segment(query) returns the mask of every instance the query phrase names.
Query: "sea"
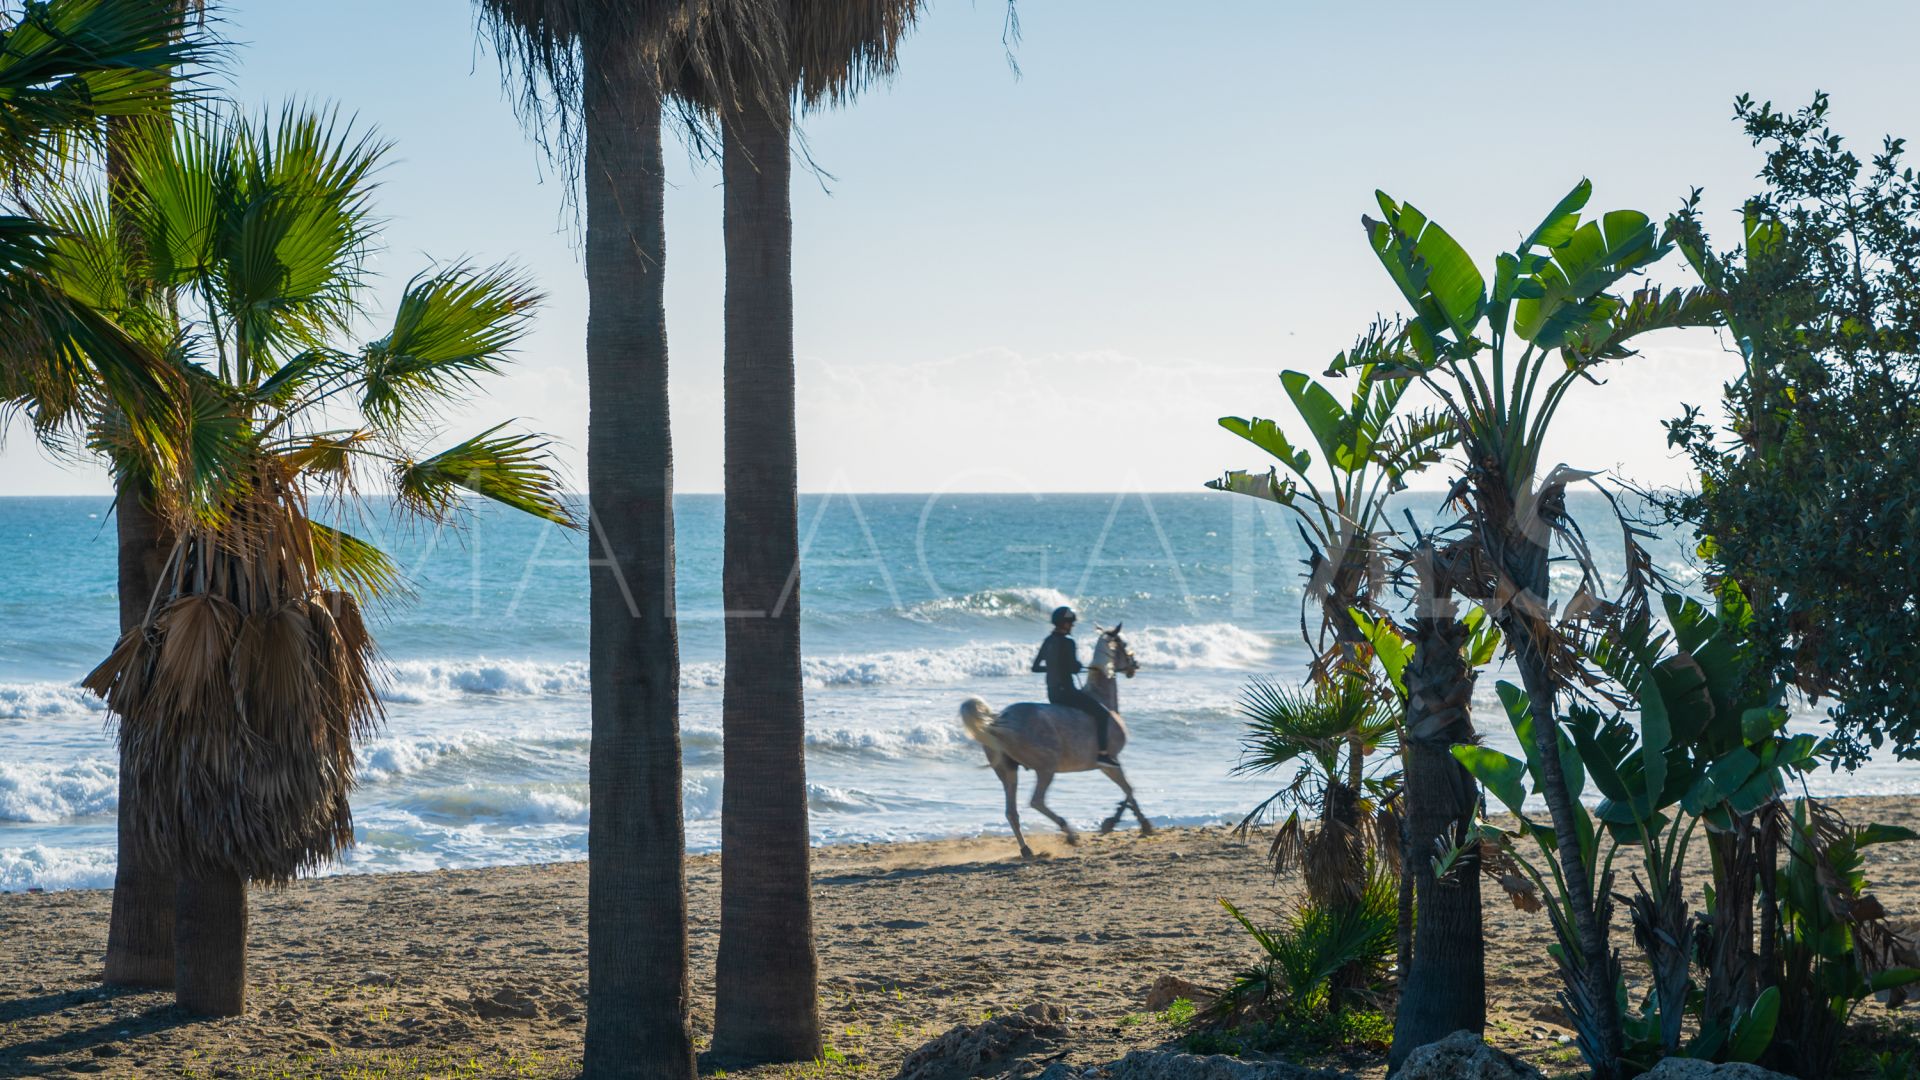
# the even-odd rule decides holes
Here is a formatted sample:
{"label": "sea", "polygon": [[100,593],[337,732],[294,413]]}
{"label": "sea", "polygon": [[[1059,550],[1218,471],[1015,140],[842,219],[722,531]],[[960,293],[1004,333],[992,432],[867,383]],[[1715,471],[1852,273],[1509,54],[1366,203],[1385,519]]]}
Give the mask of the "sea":
{"label": "sea", "polygon": [[[1285,510],[1228,494],[1131,492],[1104,494],[811,494],[800,501],[810,828],[817,844],[1008,835],[1000,786],[956,720],[959,702],[976,695],[997,706],[1044,696],[1028,666],[1058,604],[1079,609],[1081,657],[1089,656],[1095,627],[1122,625],[1142,668],[1119,687],[1132,738],[1122,756],[1144,812],[1161,825],[1235,823],[1293,776],[1237,773],[1245,722],[1238,705],[1251,680],[1298,684],[1309,655],[1301,632],[1304,544]],[[373,612],[383,663],[383,728],[361,746],[353,850],[329,872],[366,873],[585,859],[590,741],[586,545],[583,535],[503,510],[481,507],[445,527],[398,521],[378,502],[341,522],[387,548],[404,571],[408,591]],[[115,862],[116,754],[112,718],[76,682],[104,656],[116,634],[115,535],[109,499],[98,497],[0,498],[0,891],[110,886]],[[690,851],[717,848],[721,790],[722,498],[709,494],[676,499],[685,817]],[[1920,793],[1920,768],[1889,761],[1809,778],[1816,794]],[[1115,809],[1118,791],[1097,773],[1059,777],[1049,804],[1086,829]],[[1602,570],[1622,565],[1618,529],[1599,495],[1572,497]],[[1497,670],[1478,682],[1476,718],[1490,745],[1515,749],[1494,694]],[[1696,578],[1684,535],[1657,542],[1656,562],[1681,583]],[[1433,520],[1440,494],[1402,494],[1412,520]],[[1822,713],[1802,706],[1793,727],[1818,732]],[[1043,835],[1052,827],[1029,810],[1022,825]]]}

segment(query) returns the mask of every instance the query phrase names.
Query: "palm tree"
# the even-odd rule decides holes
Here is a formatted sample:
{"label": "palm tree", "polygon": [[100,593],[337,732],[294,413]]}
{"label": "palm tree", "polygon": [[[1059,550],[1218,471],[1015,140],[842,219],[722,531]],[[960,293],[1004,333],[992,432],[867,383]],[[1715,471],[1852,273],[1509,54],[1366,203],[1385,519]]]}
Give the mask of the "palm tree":
{"label": "palm tree", "polygon": [[[169,989],[173,982],[174,901],[177,884],[174,868],[144,846],[130,800],[118,799],[116,807],[117,825],[116,866],[103,981],[110,985]],[[125,634],[141,624],[174,540],[167,532],[163,515],[155,511],[152,492],[131,475],[130,482],[116,492],[115,505],[120,633]],[[144,117],[114,117],[107,122],[106,158],[109,204],[124,245],[136,264],[144,261],[143,236],[120,206],[133,187],[126,144]],[[184,23],[189,8],[202,9],[200,0],[145,0],[150,7],[160,8]],[[119,776],[128,775],[128,761],[119,761]]]}
{"label": "palm tree", "polygon": [[387,147],[321,116],[289,108],[275,121],[246,122],[211,109],[127,133],[125,169],[112,196],[76,184],[53,205],[55,274],[65,292],[115,316],[170,358],[185,389],[185,407],[152,439],[128,430],[112,410],[97,410],[91,436],[125,486],[148,491],[173,543],[140,619],[87,680],[120,721],[124,792],[143,848],[178,869],[173,978],[178,1004],[191,1015],[234,1015],[244,1010],[247,881],[281,883],[350,847],[354,743],[380,719],[372,641],[360,605],[397,585],[397,569],[374,545],[311,516],[316,499],[337,519],[355,515],[363,479],[383,475],[400,511],[441,521],[457,514],[464,490],[558,522],[570,522],[538,438],[486,432],[428,456],[417,451],[427,421],[481,377],[496,372],[523,332],[537,294],[511,271],[445,267],[409,282],[386,337],[349,349],[339,342],[365,311],[362,288],[372,243],[371,175]]}
{"label": "palm tree", "polygon": [[1485,968],[1479,868],[1471,858],[1456,873],[1436,874],[1436,861],[1449,860],[1444,853],[1464,846],[1478,808],[1478,790],[1472,775],[1451,755],[1452,746],[1478,743],[1469,707],[1477,667],[1490,660],[1497,643],[1483,615],[1476,626],[1460,618],[1451,581],[1450,552],[1440,551],[1428,537],[1411,553],[1415,579],[1415,610],[1403,628],[1406,652],[1394,677],[1404,696],[1403,783],[1407,854],[1404,865],[1416,899],[1417,917],[1403,910],[1402,932],[1415,934],[1405,968],[1388,1068],[1396,1071],[1413,1050],[1461,1029],[1481,1034],[1485,1023]]}
{"label": "palm tree", "polygon": [[1296,770],[1287,785],[1254,809],[1242,822],[1243,828],[1265,815],[1288,811],[1269,848],[1276,874],[1295,867],[1301,868],[1310,898],[1333,911],[1358,902],[1372,876],[1378,852],[1397,847],[1397,826],[1380,827],[1385,819],[1378,814],[1392,785],[1377,783],[1365,775],[1366,757],[1395,748],[1399,718],[1394,708],[1381,699],[1363,672],[1344,668],[1330,680],[1316,680],[1298,690],[1259,680],[1245,690],[1240,708],[1247,722],[1237,774],[1264,774],[1292,765]]}
{"label": "palm tree", "polygon": [[[590,307],[586,338],[589,397],[588,487],[590,522],[592,721],[588,981],[585,1075],[691,1080],[696,1070],[688,1012],[689,988],[678,702],[679,666],[674,600],[672,473],[664,299],[663,51],[677,30],[677,63],[725,85],[727,66],[710,65],[698,39],[686,33],[690,20],[730,16],[742,28],[774,28],[757,0],[478,0],[482,20],[518,89],[523,121],[550,152],[584,175],[585,263]],[[743,65],[758,51],[748,46],[732,58]]]}
{"label": "palm tree", "polygon": [[1414,311],[1401,332],[1349,357],[1351,364],[1373,364],[1380,375],[1418,378],[1438,396],[1460,431],[1467,473],[1455,488],[1469,541],[1454,588],[1486,605],[1522,673],[1540,789],[1550,812],[1567,901],[1566,993],[1581,1049],[1596,1078],[1608,1080],[1619,1070],[1622,1035],[1615,993],[1618,965],[1608,948],[1606,879],[1597,879],[1593,842],[1577,826],[1574,799],[1560,762],[1556,704],[1569,694],[1579,652],[1565,622],[1594,612],[1595,599],[1585,585],[1564,607],[1551,595],[1549,545],[1562,540],[1577,557],[1585,550],[1564,506],[1566,486],[1590,474],[1560,466],[1543,476],[1539,464],[1547,431],[1569,388],[1607,360],[1630,356],[1632,338],[1655,329],[1711,323],[1713,301],[1701,290],[1666,292],[1647,286],[1625,299],[1608,290],[1669,250],[1646,214],[1614,210],[1591,222],[1580,219],[1592,187],[1583,179],[1512,252],[1498,256],[1491,288],[1456,241],[1414,207],[1377,194],[1384,220],[1363,219],[1372,248]]}
{"label": "palm tree", "polygon": [[726,624],[721,934],[716,971],[715,1060],[735,1064],[815,1059],[822,1052],[812,918],[800,625],[790,163],[793,110],[843,102],[894,69],[897,44],[918,17],[919,0],[773,0],[768,10],[715,11],[695,24],[693,52],[735,60],[719,82],[711,66],[675,64],[676,92],[720,121],[725,189],[725,543],[723,584]]}
{"label": "palm tree", "polygon": [[195,93],[193,85],[176,86],[174,73],[205,60],[211,51],[205,40],[182,36],[181,18],[142,0],[51,0],[26,5],[0,28],[0,240],[0,408],[23,415],[45,442],[70,449],[95,404],[103,398],[124,412],[130,425],[144,428],[173,405],[166,366],[110,316],[63,292],[52,272],[54,230],[37,214],[37,197],[89,163],[109,118],[151,116],[163,112],[180,93]]}
{"label": "palm tree", "polygon": [[[166,111],[177,97],[195,95],[193,83],[176,81],[183,69],[208,57],[211,48],[204,36],[190,34],[182,7],[167,0],[54,0],[26,7],[0,35],[0,163],[18,190],[29,190],[96,145],[105,119],[109,168],[113,165],[112,131]],[[29,413],[43,437],[61,443],[83,423],[89,394],[102,395],[123,415],[137,422],[145,410],[165,409],[169,394],[165,371],[103,313],[87,311],[48,287],[51,235],[27,216],[0,216],[0,399]],[[104,975],[112,985],[165,986],[172,983],[173,877],[140,846],[127,802],[120,802],[115,888]],[[138,497],[118,502],[122,632],[143,614],[164,550],[154,529],[158,519]]]}

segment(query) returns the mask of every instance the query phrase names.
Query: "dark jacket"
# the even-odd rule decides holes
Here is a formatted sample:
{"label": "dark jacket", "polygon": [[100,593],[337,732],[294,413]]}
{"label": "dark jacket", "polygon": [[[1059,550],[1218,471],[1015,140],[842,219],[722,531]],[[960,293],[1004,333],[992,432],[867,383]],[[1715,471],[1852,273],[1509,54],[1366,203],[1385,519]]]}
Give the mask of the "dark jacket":
{"label": "dark jacket", "polygon": [[1073,677],[1084,669],[1078,659],[1076,643],[1069,635],[1055,631],[1044,640],[1033,662],[1031,671],[1046,674],[1046,685],[1050,698],[1058,692],[1077,690]]}

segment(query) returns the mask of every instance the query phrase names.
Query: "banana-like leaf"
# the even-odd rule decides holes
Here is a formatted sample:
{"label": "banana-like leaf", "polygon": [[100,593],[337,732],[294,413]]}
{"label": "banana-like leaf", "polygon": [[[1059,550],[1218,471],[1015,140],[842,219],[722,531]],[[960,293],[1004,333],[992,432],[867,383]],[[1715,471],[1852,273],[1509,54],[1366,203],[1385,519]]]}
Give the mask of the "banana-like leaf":
{"label": "banana-like leaf", "polygon": [[1353,465],[1341,459],[1348,457],[1350,419],[1336,398],[1328,391],[1302,372],[1286,371],[1280,376],[1283,386],[1298,413],[1307,424],[1325,459],[1343,471],[1352,471]]}
{"label": "banana-like leaf", "polygon": [[1524,817],[1526,762],[1484,746],[1472,744],[1455,744],[1449,748],[1455,759],[1507,808],[1516,817]]}
{"label": "banana-like leaf", "polygon": [[1470,609],[1461,619],[1469,627],[1469,637],[1463,648],[1463,654],[1470,670],[1484,667],[1492,661],[1502,640],[1497,624],[1487,614],[1484,608],[1476,607]]}
{"label": "banana-like leaf", "polygon": [[1610,319],[1623,305],[1605,291],[1627,275],[1664,254],[1655,225],[1641,212],[1620,210],[1577,226],[1563,243],[1551,247],[1551,260],[1532,276],[1540,284],[1541,296],[1517,299],[1514,308],[1514,333],[1544,349],[1558,348],[1570,338],[1586,332],[1587,327]]}
{"label": "banana-like leaf", "polygon": [[1780,1009],[1780,994],[1778,986],[1768,986],[1755,1000],[1750,1008],[1736,1014],[1725,1052],[1728,1061],[1750,1063],[1758,1060],[1772,1041]]}
{"label": "banana-like leaf", "polygon": [[1221,417],[1218,422],[1220,426],[1247,440],[1276,458],[1291,471],[1303,478],[1312,461],[1311,454],[1303,448],[1295,448],[1276,421],[1262,418]]}
{"label": "banana-like leaf", "polygon": [[1523,256],[1537,246],[1556,248],[1568,242],[1579,224],[1580,214],[1591,197],[1592,185],[1589,179],[1583,178],[1542,220],[1516,250]]}
{"label": "banana-like leaf", "polygon": [[1349,614],[1366,639],[1399,698],[1405,700],[1406,692],[1403,677],[1404,669],[1414,654],[1415,646],[1385,617],[1376,618],[1358,608],[1349,608]]}
{"label": "banana-like leaf", "polygon": [[1463,248],[1447,233],[1410,204],[1397,203],[1383,192],[1375,193],[1386,220],[1379,222],[1362,219],[1377,254],[1429,332],[1450,331],[1457,342],[1469,341],[1486,307],[1486,283]]}

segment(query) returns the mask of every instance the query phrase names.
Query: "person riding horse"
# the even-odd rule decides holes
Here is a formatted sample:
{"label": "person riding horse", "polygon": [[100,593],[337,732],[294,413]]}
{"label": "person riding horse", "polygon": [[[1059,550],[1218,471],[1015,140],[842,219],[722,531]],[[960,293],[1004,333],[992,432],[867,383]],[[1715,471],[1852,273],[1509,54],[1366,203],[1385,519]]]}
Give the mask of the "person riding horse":
{"label": "person riding horse", "polygon": [[1032,672],[1045,674],[1049,703],[1079,709],[1094,719],[1098,751],[1096,759],[1100,765],[1118,766],[1118,762],[1108,751],[1109,730],[1113,722],[1112,714],[1105,705],[1075,684],[1074,676],[1084,669],[1078,658],[1076,644],[1070,634],[1078,616],[1070,607],[1062,606],[1052,611],[1053,632],[1043,641],[1031,667]]}

